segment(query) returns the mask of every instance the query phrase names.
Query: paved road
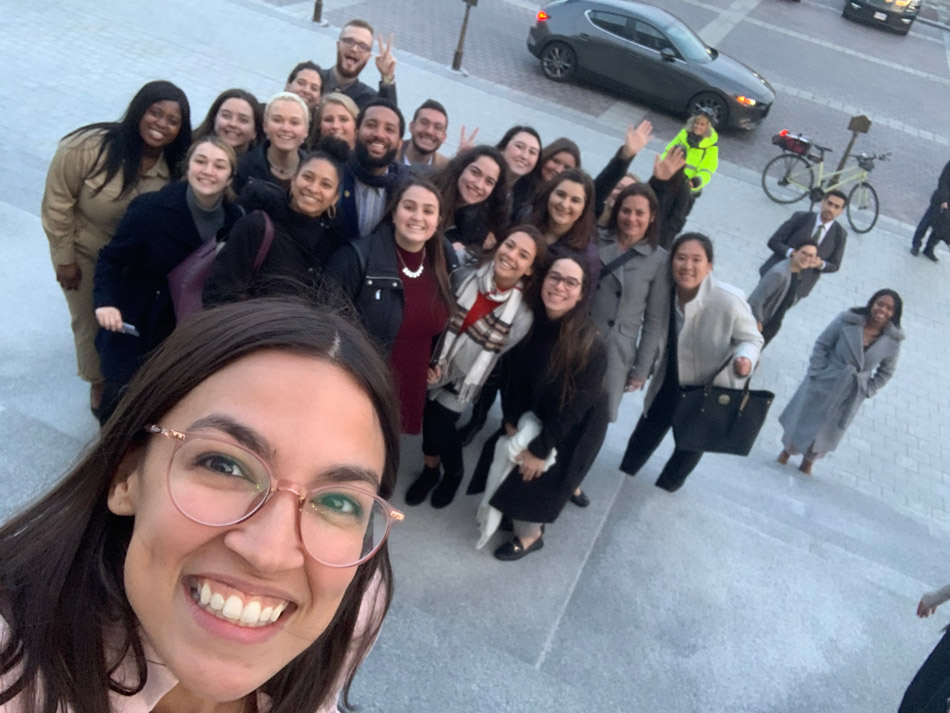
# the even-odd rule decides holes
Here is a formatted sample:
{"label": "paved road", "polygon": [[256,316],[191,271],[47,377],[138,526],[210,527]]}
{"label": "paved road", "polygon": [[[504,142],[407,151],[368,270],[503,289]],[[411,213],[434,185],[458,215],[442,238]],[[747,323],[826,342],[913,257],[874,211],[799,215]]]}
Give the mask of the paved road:
{"label": "paved road", "polygon": [[[781,0],[667,0],[661,5],[681,17],[713,45],[754,67],[772,83],[779,95],[773,110],[757,131],[726,134],[721,141],[721,159],[758,172],[776,152],[769,138],[783,128],[805,133],[836,149],[835,163],[849,137],[846,127],[850,116],[865,112],[875,123],[871,133],[858,142],[857,151],[894,153],[893,160],[878,166],[873,177],[886,215],[907,222],[916,223],[942,167],[950,155],[950,136],[941,122],[950,96],[950,34],[917,22],[907,38],[843,20],[839,0],[806,0],[798,4]],[[629,122],[649,117],[662,138],[671,138],[680,127],[682,119],[603,91],[573,84],[560,85],[543,78],[537,60],[526,51],[525,40],[540,0],[484,0],[471,12],[463,65],[473,75],[583,113],[618,132]],[[398,48],[446,64],[451,62],[465,5],[457,0],[425,2],[426,18],[419,18],[419,0],[325,0],[324,18],[339,26],[351,17],[370,17],[378,28],[396,32]],[[304,17],[312,4],[305,2],[291,5],[288,10]],[[478,116],[452,120],[478,123]]]}
{"label": "paved road", "polygon": [[[895,710],[904,687],[939,637],[948,614],[918,622],[913,613],[919,593],[950,581],[946,555],[950,522],[950,410],[944,385],[950,323],[946,250],[939,266],[908,256],[906,230],[887,223],[866,238],[850,240],[841,272],[822,278],[811,297],[789,313],[783,330],[768,349],[757,380],[777,393],[772,415],[750,457],[707,456],[684,489],[672,497],[651,485],[672,445],[664,444],[637,479],[623,476],[615,468],[643,401],[640,393],[629,396],[585,485],[595,503],[586,511],[571,507],[547,530],[545,549],[516,564],[501,563],[473,547],[475,498],[460,497],[447,509],[412,508],[391,541],[398,590],[381,639],[357,681],[355,701],[370,713],[436,710],[457,713],[586,713],[590,711],[734,711],[738,713],[860,713]],[[332,58],[334,33],[292,18],[305,4],[280,8],[246,0],[171,0],[146,6],[115,0],[0,0],[7,31],[0,55],[6,74],[0,97],[6,130],[0,133],[0,233],[6,253],[0,268],[0,470],[4,514],[45,487],[97,431],[86,406],[87,388],[76,379],[65,303],[56,286],[38,216],[43,176],[59,136],[82,123],[118,116],[143,80],[165,76],[184,87],[198,115],[224,86],[244,86],[263,97],[282,86],[287,71],[300,57]],[[887,284],[904,294],[907,339],[894,379],[861,410],[841,447],[819,464],[812,479],[773,463],[780,444],[776,416],[802,376],[814,337],[833,316]],[[410,106],[435,93],[459,116],[480,114],[487,136],[518,120],[536,124],[546,136],[575,135],[590,166],[600,167],[615,147],[612,133],[581,110],[534,99],[479,77],[461,79],[421,56],[400,54],[400,96]],[[690,217],[689,227],[715,236],[719,277],[751,290],[767,234],[789,211],[768,202],[740,170],[726,168]],[[421,461],[418,439],[406,438],[397,502]],[[633,166],[641,172],[652,161],[649,149]]]}

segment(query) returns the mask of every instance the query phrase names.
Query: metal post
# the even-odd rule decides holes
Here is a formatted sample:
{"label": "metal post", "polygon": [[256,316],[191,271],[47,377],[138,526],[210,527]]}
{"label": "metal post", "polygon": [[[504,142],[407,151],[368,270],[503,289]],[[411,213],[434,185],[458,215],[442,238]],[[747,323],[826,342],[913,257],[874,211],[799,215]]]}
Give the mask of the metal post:
{"label": "metal post", "polygon": [[865,114],[850,118],[848,129],[851,133],[851,138],[843,153],[835,172],[827,179],[827,186],[833,185],[843,170],[859,134],[866,134],[871,129],[872,122]]}
{"label": "metal post", "polygon": [[327,24],[322,20],[323,0],[315,0],[314,5],[312,20],[314,22],[322,25]]}
{"label": "metal post", "polygon": [[453,58],[452,67],[453,71],[461,71],[464,41],[472,3],[466,1],[466,8],[460,33],[458,44]]}

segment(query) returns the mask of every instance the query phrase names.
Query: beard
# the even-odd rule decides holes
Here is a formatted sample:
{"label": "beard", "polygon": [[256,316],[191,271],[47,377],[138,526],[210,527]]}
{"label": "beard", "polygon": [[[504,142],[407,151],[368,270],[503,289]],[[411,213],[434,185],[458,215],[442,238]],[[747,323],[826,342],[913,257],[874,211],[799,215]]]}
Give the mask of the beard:
{"label": "beard", "polygon": [[433,154],[437,151],[440,146],[438,146],[432,149],[426,149],[420,146],[413,137],[411,140],[413,147],[418,154],[422,156],[429,156]]}
{"label": "beard", "polygon": [[358,141],[354,149],[356,158],[359,164],[365,168],[370,169],[382,168],[389,165],[395,161],[397,150],[394,148],[388,151],[382,156],[377,158],[370,155],[365,145]]}
{"label": "beard", "polygon": [[346,80],[355,80],[368,62],[368,58],[358,64],[354,71],[349,71],[343,68],[345,60],[342,51],[338,48],[335,70],[339,77]]}

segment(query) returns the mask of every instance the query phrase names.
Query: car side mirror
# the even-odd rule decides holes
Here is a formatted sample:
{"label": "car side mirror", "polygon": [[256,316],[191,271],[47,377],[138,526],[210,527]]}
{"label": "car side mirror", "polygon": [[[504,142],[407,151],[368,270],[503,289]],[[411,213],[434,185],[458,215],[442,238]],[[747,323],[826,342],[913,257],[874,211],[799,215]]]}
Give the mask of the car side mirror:
{"label": "car side mirror", "polygon": [[660,53],[664,61],[673,62],[676,58],[676,53],[672,48],[668,47],[664,47]]}

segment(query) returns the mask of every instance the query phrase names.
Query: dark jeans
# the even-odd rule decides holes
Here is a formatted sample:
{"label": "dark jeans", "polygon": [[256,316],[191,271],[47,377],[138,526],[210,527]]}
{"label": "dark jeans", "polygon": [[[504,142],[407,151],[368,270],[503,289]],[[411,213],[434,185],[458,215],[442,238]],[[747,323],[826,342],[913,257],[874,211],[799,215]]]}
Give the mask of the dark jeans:
{"label": "dark jeans", "polygon": [[950,633],[945,633],[906,689],[898,713],[946,713],[950,699]]}
{"label": "dark jeans", "polygon": [[[936,212],[935,208],[932,203],[927,208],[916,229],[912,241],[912,246],[919,249],[922,244],[924,236],[931,225]],[[929,241],[927,247],[933,247]],[[933,241],[935,246],[936,241]]]}
{"label": "dark jeans", "polygon": [[[679,394],[678,386],[667,379],[651,406],[649,411],[641,416],[629,440],[620,468],[624,472],[630,475],[635,475],[649,459],[670,429]],[[656,486],[672,492],[680,488],[702,457],[702,452],[688,451],[675,448],[656,482]]]}
{"label": "dark jeans", "polygon": [[427,399],[423,414],[422,449],[425,456],[440,456],[446,476],[452,477],[456,476],[461,477],[464,472],[464,466],[461,439],[457,430],[456,426],[461,414],[445,407],[436,401]]}

